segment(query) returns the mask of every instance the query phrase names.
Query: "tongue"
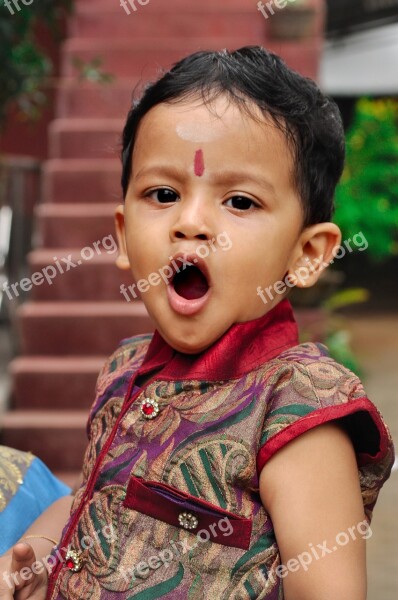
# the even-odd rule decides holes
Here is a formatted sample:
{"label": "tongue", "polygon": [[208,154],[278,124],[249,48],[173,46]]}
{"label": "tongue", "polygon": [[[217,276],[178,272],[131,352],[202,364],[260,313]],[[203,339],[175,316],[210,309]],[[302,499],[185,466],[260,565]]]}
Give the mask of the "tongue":
{"label": "tongue", "polygon": [[203,297],[206,293],[209,287],[206,279],[202,272],[198,268],[193,266],[194,267],[189,267],[174,276],[173,285],[176,293],[186,299],[190,300]]}

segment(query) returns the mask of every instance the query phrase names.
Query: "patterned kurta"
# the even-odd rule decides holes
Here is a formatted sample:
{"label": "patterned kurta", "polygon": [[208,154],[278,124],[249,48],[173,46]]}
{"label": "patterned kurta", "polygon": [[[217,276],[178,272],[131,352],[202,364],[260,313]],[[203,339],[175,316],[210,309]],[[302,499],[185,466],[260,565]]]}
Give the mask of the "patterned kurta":
{"label": "patterned kurta", "polygon": [[[157,333],[123,340],[99,374],[96,397],[88,421],[89,444],[84,461],[84,482],[76,496],[58,551],[58,561],[51,577],[47,598],[145,600],[163,597],[167,600],[283,599],[282,579],[276,570],[281,562],[271,519],[262,504],[259,494],[259,474],[270,457],[293,438],[322,423],[339,418],[350,434],[356,454],[365,515],[369,523],[377,497],[393,466],[394,450],[389,431],[376,407],[367,399],[359,378],[329,357],[325,345],[299,342],[290,304],[285,300],[260,319],[234,325],[205,352],[192,356],[176,352]],[[138,377],[155,372],[141,389],[134,384]],[[143,400],[148,413],[157,405],[159,413],[145,414]],[[79,553],[66,555],[66,549]]]}

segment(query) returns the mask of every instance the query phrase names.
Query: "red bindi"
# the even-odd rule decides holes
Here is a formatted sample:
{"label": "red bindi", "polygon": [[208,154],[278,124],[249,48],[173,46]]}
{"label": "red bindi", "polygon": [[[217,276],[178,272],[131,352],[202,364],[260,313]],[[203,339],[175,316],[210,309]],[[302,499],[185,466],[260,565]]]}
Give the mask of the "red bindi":
{"label": "red bindi", "polygon": [[201,177],[203,174],[205,169],[203,152],[201,149],[196,151],[195,155],[194,164],[194,171],[196,176]]}

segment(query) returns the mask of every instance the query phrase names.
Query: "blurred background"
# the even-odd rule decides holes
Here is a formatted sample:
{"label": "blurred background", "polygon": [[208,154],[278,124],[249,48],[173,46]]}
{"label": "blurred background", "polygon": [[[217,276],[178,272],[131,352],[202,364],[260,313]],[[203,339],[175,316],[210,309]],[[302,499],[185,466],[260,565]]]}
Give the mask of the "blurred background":
{"label": "blurred background", "polygon": [[[293,296],[303,340],[318,340],[328,344],[334,356],[362,377],[367,391],[388,424],[394,440],[398,440],[398,411],[396,397],[398,386],[398,234],[398,0],[290,0],[283,9],[258,8],[257,0],[134,0],[36,0],[28,6],[11,0],[0,9],[0,444],[33,452],[68,483],[73,483],[80,466],[86,442],[85,423],[99,369],[121,338],[153,330],[140,300],[128,303],[120,294],[120,283],[131,284],[129,277],[114,267],[115,254],[101,252],[61,275],[55,265],[70,255],[75,262],[84,248],[114,233],[113,210],[122,199],[120,187],[119,138],[134,86],[140,86],[187,53],[202,49],[232,49],[248,44],[261,44],[281,55],[291,67],[318,81],[324,91],[336,99],[343,115],[347,138],[347,165],[336,195],[336,221],[343,230],[343,240],[357,240],[325,275],[317,287]],[[381,493],[372,520],[373,535],[368,542],[369,600],[397,600],[398,594],[398,474],[396,466]],[[28,279],[51,265],[59,272],[51,282]]]}

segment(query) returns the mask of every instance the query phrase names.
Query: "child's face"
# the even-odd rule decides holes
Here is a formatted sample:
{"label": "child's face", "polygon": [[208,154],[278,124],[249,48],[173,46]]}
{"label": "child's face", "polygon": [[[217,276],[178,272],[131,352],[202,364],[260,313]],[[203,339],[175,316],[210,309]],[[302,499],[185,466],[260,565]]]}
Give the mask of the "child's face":
{"label": "child's face", "polygon": [[[198,101],[157,105],[141,120],[133,153],[133,167],[124,207],[118,207],[116,217],[120,248],[119,266],[131,269],[135,282],[149,279],[148,286],[141,282],[142,299],[159,332],[170,345],[181,352],[196,353],[208,348],[235,323],[256,319],[267,312],[283,298],[279,296],[265,304],[257,292],[258,287],[266,288],[283,279],[302,253],[302,209],[293,182],[293,161],[284,135],[269,121],[256,122],[222,97],[212,104],[212,111]],[[204,278],[195,267],[190,267],[175,255],[187,255],[208,274]],[[181,272],[177,278],[169,277],[176,264]]]}

